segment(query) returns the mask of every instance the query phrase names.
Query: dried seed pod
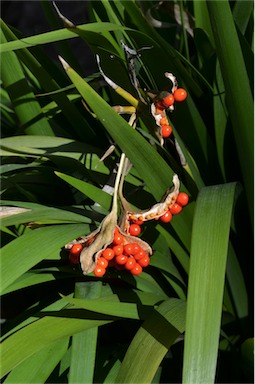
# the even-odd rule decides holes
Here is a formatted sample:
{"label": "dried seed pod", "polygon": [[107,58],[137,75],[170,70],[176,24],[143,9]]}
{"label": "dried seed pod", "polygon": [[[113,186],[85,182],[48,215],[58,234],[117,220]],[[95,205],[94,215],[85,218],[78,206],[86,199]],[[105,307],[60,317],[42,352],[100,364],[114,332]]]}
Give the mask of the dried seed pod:
{"label": "dried seed pod", "polygon": [[125,211],[125,220],[122,221],[122,225],[128,233],[129,232],[129,228],[131,224],[134,220],[139,220],[146,221],[159,218],[167,212],[174,204],[176,200],[179,193],[179,189],[180,185],[179,179],[177,175],[173,175],[173,187],[166,193],[161,202],[154,204],[150,209],[136,212],[128,210]]}

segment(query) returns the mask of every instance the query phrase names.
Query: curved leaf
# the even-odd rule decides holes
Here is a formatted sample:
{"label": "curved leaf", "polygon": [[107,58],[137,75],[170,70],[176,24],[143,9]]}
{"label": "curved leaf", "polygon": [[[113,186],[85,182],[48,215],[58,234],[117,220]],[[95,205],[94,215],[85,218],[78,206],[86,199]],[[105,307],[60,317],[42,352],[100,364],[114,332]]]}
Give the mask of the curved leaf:
{"label": "curved leaf", "polygon": [[236,185],[235,183],[202,188],[198,196],[193,225],[188,290],[186,328],[184,350],[183,383],[194,383],[199,384],[210,383],[214,383],[219,339],[226,265],[231,217]]}
{"label": "curved leaf", "polygon": [[178,299],[171,299],[164,302],[147,318],[134,337],[126,354],[117,376],[116,383],[145,383],[150,383],[155,375],[160,363],[170,347],[181,333],[184,331],[185,325],[185,314],[186,302]]}
{"label": "curved leaf", "polygon": [[1,292],[6,288],[20,276],[42,260],[45,259],[59,259],[61,248],[70,241],[82,235],[86,232],[86,224],[65,224],[63,225],[49,226],[36,229],[29,232],[17,238],[3,247],[1,252],[2,262]]}

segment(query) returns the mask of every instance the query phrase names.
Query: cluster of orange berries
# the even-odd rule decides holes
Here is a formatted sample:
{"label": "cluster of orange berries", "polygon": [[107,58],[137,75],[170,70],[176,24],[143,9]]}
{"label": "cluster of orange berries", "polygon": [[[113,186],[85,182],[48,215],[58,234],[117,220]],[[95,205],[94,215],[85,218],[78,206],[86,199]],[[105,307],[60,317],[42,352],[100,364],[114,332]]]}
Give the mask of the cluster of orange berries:
{"label": "cluster of orange berries", "polygon": [[163,98],[160,99],[155,102],[156,111],[156,115],[157,114],[163,115],[159,122],[161,127],[161,133],[162,137],[166,138],[170,136],[172,132],[172,129],[168,123],[168,121],[164,112],[165,109],[172,106],[173,105],[175,101],[180,102],[184,101],[187,97],[187,93],[185,89],[181,88],[176,88],[173,93],[167,92],[162,92]]}
{"label": "cluster of orange berries", "polygon": [[140,245],[136,242],[124,243],[124,239],[123,235],[119,231],[117,227],[115,228],[114,237],[112,243],[103,251],[97,261],[97,264],[94,270],[95,276],[102,276],[105,274],[107,266],[112,267],[118,270],[128,270],[134,275],[138,275],[142,272],[143,268],[149,265],[150,261],[150,257]]}
{"label": "cluster of orange berries", "polygon": [[[136,242],[127,243],[123,236],[119,231],[117,226],[114,231],[114,235],[112,243],[108,247],[103,250],[97,260],[96,266],[93,272],[95,276],[99,277],[104,276],[108,267],[113,267],[118,270],[129,270],[134,275],[138,275],[142,272],[143,268],[148,266],[150,262],[150,255]],[[175,202],[170,209],[158,218],[160,220],[165,223],[169,223],[172,219],[172,216],[178,214],[182,211],[182,208],[188,204],[189,198],[187,194],[183,192],[180,192],[177,197]],[[70,250],[69,255],[69,262],[74,265],[80,263],[80,255],[83,247],[87,247],[95,240],[92,236],[85,244],[75,243]],[[141,219],[134,219],[128,229],[128,234],[134,237],[139,236],[141,232],[141,226],[144,222],[141,216]]]}
{"label": "cluster of orange berries", "polygon": [[[113,267],[118,270],[128,270],[134,275],[138,275],[142,272],[143,268],[149,265],[150,261],[150,256],[146,252],[139,244],[135,242],[125,243],[124,236],[120,233],[118,228],[116,226],[114,233],[113,241],[107,248],[103,250],[97,260],[96,266],[93,272],[95,276],[100,277],[105,275],[107,267]],[[80,254],[84,246],[78,243],[73,245],[70,251],[69,255],[69,259],[72,264],[79,264]],[[131,224],[129,233],[133,236],[138,236],[142,230],[138,224]],[[89,245],[88,243],[85,243],[85,247]]]}
{"label": "cluster of orange berries", "polygon": [[184,192],[180,192],[178,195],[176,200],[172,207],[166,212],[161,216],[160,216],[159,220],[160,220],[165,223],[169,223],[172,219],[172,215],[174,215],[178,214],[182,211],[182,207],[186,206],[188,203],[189,199],[188,195]]}

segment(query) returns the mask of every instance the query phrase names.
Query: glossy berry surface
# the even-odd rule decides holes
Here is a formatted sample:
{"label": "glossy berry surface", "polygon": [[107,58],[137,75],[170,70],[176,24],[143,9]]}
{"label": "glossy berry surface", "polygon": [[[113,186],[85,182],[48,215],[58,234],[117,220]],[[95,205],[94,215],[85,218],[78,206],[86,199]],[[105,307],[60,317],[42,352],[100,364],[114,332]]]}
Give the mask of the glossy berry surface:
{"label": "glossy berry surface", "polygon": [[168,125],[166,124],[162,126],[161,129],[161,133],[162,137],[166,138],[170,136],[172,132],[172,128]]}
{"label": "glossy berry surface", "polygon": [[124,265],[128,260],[128,256],[121,254],[123,255],[119,255],[115,257],[116,263],[122,265]]}
{"label": "glossy berry surface", "polygon": [[181,102],[185,100],[187,96],[187,94],[186,90],[182,88],[177,88],[179,89],[176,89],[173,96],[174,96],[174,98],[177,102]]}
{"label": "glossy berry surface", "polygon": [[180,192],[177,197],[176,202],[178,204],[182,206],[186,206],[187,205],[189,201],[189,197],[186,193],[182,192]]}
{"label": "glossy berry surface", "polygon": [[113,244],[118,245],[122,244],[123,242],[123,237],[120,233],[116,231],[114,234],[113,243]]}
{"label": "glossy berry surface", "polygon": [[137,224],[131,224],[129,228],[129,234],[132,236],[138,236],[141,232],[141,227]]}
{"label": "glossy berry surface", "polygon": [[147,267],[149,265],[150,261],[150,257],[147,255],[143,257],[137,261],[140,266],[143,267]]}
{"label": "glossy berry surface", "polygon": [[72,254],[77,254],[77,253],[79,254],[82,250],[83,248],[81,244],[74,244],[71,249],[70,252]]}
{"label": "glossy berry surface", "polygon": [[142,272],[142,268],[140,264],[136,263],[135,266],[129,271],[134,275],[138,275]]}
{"label": "glossy berry surface", "polygon": [[168,96],[163,99],[161,100],[163,101],[161,101],[164,106],[167,107],[168,107],[174,104],[175,99],[173,95],[171,94],[168,95]]}
{"label": "glossy berry surface", "polygon": [[106,273],[106,269],[103,267],[97,265],[94,270],[94,272],[93,270],[95,276],[97,277],[101,277],[102,276]]}
{"label": "glossy berry surface", "polygon": [[107,248],[102,252],[102,256],[107,260],[112,260],[114,258],[115,254],[113,250],[114,249],[108,248]]}
{"label": "glossy berry surface", "polygon": [[129,257],[126,263],[125,264],[125,268],[128,270],[130,270],[134,268],[136,263],[136,261],[133,257]]}
{"label": "glossy berry surface", "polygon": [[161,218],[159,218],[162,222],[166,223],[169,223],[172,219],[172,214],[169,209],[166,213],[159,217]]}
{"label": "glossy berry surface", "polygon": [[176,203],[174,203],[172,207],[171,206],[170,211],[173,215],[178,214],[182,211],[182,206]]}
{"label": "glossy berry surface", "polygon": [[137,260],[139,260],[145,256],[147,255],[145,251],[142,249],[140,251],[135,254],[134,253],[134,258]]}
{"label": "glossy berry surface", "polygon": [[121,245],[116,245],[112,247],[112,249],[114,252],[115,256],[122,254],[123,254],[124,247],[122,246],[124,245],[119,244]]}
{"label": "glossy berry surface", "polygon": [[97,266],[98,266],[102,267],[106,269],[108,265],[108,263],[107,259],[106,259],[103,257],[99,257],[97,261]]}

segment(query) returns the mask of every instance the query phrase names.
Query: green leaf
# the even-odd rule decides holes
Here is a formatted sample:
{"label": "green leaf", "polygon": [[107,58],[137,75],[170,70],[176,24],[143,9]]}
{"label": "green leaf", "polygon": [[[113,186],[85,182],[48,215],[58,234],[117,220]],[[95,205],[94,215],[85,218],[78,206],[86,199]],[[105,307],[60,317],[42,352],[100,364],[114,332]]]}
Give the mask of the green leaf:
{"label": "green leaf", "polygon": [[83,193],[83,194],[99,204],[101,206],[109,211],[111,207],[112,201],[112,196],[100,189],[91,184],[78,179],[73,177],[59,172],[55,172],[55,174],[68,183]]}
{"label": "green leaf", "polygon": [[86,313],[79,312],[75,314],[67,310],[57,312],[49,313],[42,318],[26,326],[12,335],[1,344],[1,377],[2,377],[19,364],[26,359],[42,349],[42,348],[51,346],[55,343],[68,336],[70,336],[88,329],[109,323],[112,320],[104,318],[100,318],[91,320],[86,318]]}
{"label": "green leaf", "polygon": [[12,283],[20,276],[32,267],[44,259],[59,259],[61,249],[65,244],[82,235],[83,235],[87,228],[85,224],[62,224],[64,225],[49,226],[40,228],[30,231],[7,244],[2,249],[2,268],[1,291],[8,287]]}
{"label": "green leaf", "polygon": [[[14,106],[17,116],[22,127],[27,134],[54,135],[52,128],[43,114],[40,106],[26,78],[21,65],[15,53],[11,52],[7,52],[2,55],[1,63],[2,73],[2,80],[4,88],[6,89]],[[6,41],[2,28],[1,30],[1,41]]]}
{"label": "green leaf", "polygon": [[115,24],[104,22],[106,23],[89,23],[82,25],[80,25],[74,28],[68,28],[70,29],[65,28],[49,32],[44,33],[42,34],[24,38],[20,40],[10,42],[1,44],[0,48],[0,52],[7,52],[19,49],[32,47],[33,46],[50,43],[67,39],[78,37],[80,32],[86,31],[91,32],[101,33],[105,31],[111,31],[116,30],[124,28]]}
{"label": "green leaf", "polygon": [[183,379],[183,383],[194,383],[199,384],[210,383],[214,383],[220,330],[224,286],[228,248],[230,226],[236,183],[202,188],[198,196],[193,225],[190,262],[185,339],[184,352]]}
{"label": "green leaf", "polygon": [[53,281],[57,279],[71,278],[69,277],[74,275],[70,273],[65,274],[65,273],[61,271],[61,272],[56,268],[54,269],[49,270],[51,271],[41,270],[34,270],[31,272],[27,272],[22,275],[18,278],[2,292],[2,295],[15,291],[28,287],[35,285]]}
{"label": "green leaf", "polygon": [[68,347],[69,337],[62,339],[51,345],[42,349],[36,353],[12,370],[5,380],[5,383],[10,384],[18,383],[33,384],[44,384],[48,377],[59,362],[62,358]]}
{"label": "green leaf", "polygon": [[[138,303],[120,302],[117,295],[111,295],[106,302],[105,298],[96,300],[69,298],[66,299],[69,304],[73,304],[77,308],[82,308],[91,311],[107,315],[133,319],[144,319],[152,309],[155,304],[159,302],[159,295],[149,295],[144,294],[147,302],[145,306]],[[139,300],[143,300],[143,296],[141,293],[139,296]]]}
{"label": "green leaf", "polygon": [[105,127],[109,133],[125,153],[148,186],[153,194],[159,200],[171,182],[173,172],[150,144],[143,138],[121,117],[88,85],[67,63],[62,62],[69,77],[92,110],[94,111],[98,118]]}
{"label": "green leaf", "polygon": [[[37,204],[31,204],[31,211],[25,212],[2,218],[1,223],[2,226],[6,226],[16,225],[24,223],[38,223],[42,224],[63,223],[70,223],[75,222],[82,223],[90,223],[91,219],[87,218],[87,217],[67,210],[63,210],[58,208],[48,207],[43,205]],[[1,203],[5,205],[24,207],[28,204],[25,203],[12,201],[2,201]]]}
{"label": "green leaf", "polygon": [[[72,339],[71,352],[71,360],[69,378],[68,383],[92,383],[94,374],[95,361],[97,345],[98,328],[95,327],[74,335],[73,335]],[[75,288],[75,297],[81,299],[85,298],[88,300],[92,300],[96,299],[102,295],[102,282],[87,282],[85,283],[76,283]]]}
{"label": "green leaf", "polygon": [[[225,1],[218,2],[210,1],[207,4],[213,32],[216,44],[216,51],[218,56],[226,92],[226,100],[233,128],[239,160],[241,166],[245,189],[248,202],[252,202],[254,197],[254,193],[253,189],[254,185],[253,179],[254,173],[254,158],[254,142],[253,138],[254,118],[253,113],[254,107],[252,95],[243,56],[240,45],[229,2]],[[253,221],[253,205],[249,204],[249,210],[251,221]],[[240,127],[243,128],[240,135]]]}
{"label": "green leaf", "polygon": [[163,358],[171,346],[180,334],[184,331],[185,325],[185,311],[186,305],[185,301],[174,299],[170,299],[162,303],[145,321],[136,334],[131,343],[125,356],[119,371],[116,381],[116,383],[150,383],[152,380]]}

